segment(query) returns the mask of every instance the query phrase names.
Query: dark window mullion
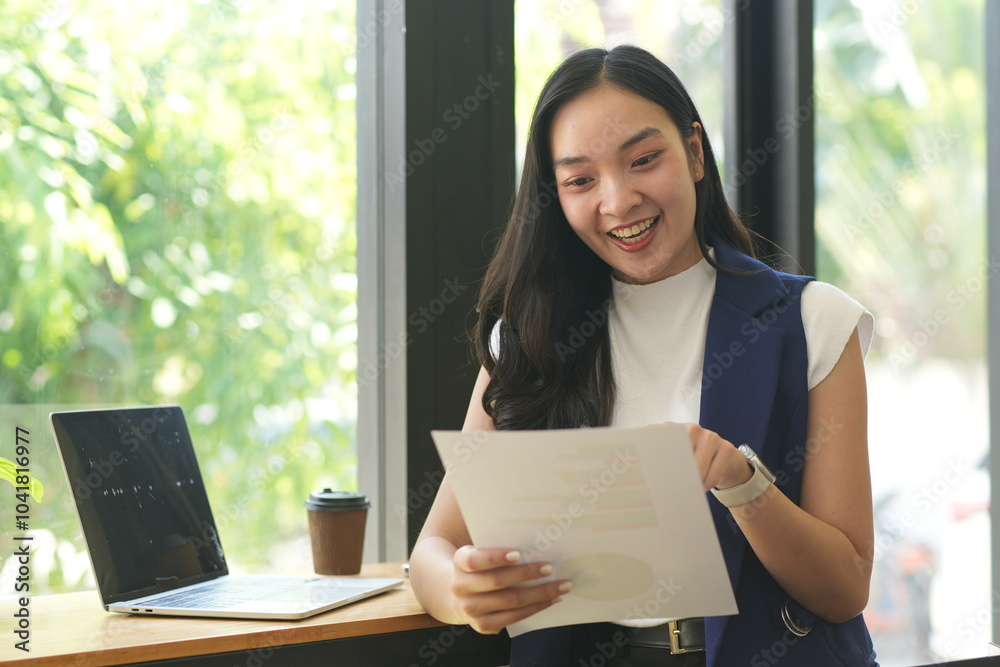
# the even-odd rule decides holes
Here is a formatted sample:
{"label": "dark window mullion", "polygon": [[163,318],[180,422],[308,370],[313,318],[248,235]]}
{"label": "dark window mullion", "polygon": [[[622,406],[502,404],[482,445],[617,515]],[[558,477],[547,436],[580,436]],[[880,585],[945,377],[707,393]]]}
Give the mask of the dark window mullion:
{"label": "dark window mullion", "polygon": [[[725,14],[735,18],[726,35],[724,63],[726,87],[726,181],[730,200],[739,213],[747,218],[753,229],[789,254],[792,261],[782,260],[785,270],[815,274],[814,210],[814,167],[813,22],[812,3],[798,0],[775,0],[771,2],[746,2],[742,0],[726,0]],[[772,248],[763,248],[766,253],[779,252]]]}

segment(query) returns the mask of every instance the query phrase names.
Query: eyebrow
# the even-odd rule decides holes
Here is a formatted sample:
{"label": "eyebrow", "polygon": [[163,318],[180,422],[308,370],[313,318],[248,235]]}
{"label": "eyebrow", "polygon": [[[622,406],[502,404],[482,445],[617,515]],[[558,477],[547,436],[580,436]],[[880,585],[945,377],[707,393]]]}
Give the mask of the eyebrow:
{"label": "eyebrow", "polygon": [[[648,127],[641,130],[621,144],[618,149],[618,152],[623,152],[644,140],[651,137],[658,136],[663,136],[662,131],[654,127]],[[572,156],[558,159],[553,164],[553,170],[563,166],[567,166],[589,162],[590,158],[582,156]]]}

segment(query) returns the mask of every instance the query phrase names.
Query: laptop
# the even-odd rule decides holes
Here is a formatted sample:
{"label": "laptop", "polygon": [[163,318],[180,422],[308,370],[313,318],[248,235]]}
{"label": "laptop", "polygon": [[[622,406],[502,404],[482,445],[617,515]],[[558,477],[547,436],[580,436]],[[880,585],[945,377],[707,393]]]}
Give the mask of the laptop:
{"label": "laptop", "polygon": [[403,579],[313,576],[230,575],[182,408],[176,405],[52,412],[50,419],[83,530],[99,592],[107,611],[138,614],[285,620],[301,619],[399,587]]}

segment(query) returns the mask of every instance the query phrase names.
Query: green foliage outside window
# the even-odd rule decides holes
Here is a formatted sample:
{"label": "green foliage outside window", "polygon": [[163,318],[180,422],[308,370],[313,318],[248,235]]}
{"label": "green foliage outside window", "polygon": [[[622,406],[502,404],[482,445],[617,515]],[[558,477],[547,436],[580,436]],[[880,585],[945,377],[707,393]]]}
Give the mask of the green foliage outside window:
{"label": "green foliage outside window", "polygon": [[[282,567],[272,547],[290,543],[305,530],[304,498],[318,485],[356,489],[356,166],[354,2],[270,2],[247,0],[123,3],[104,0],[40,3],[29,0],[8,0],[0,6],[0,403],[4,404],[3,444],[17,421],[33,421],[34,476],[46,485],[45,503],[36,504],[32,527],[47,534],[52,553],[36,560],[36,593],[86,586],[84,575],[64,576],[61,571],[84,550],[59,461],[38,411],[106,405],[177,403],[185,408],[224,544],[238,568],[263,570]],[[4,532],[9,531],[7,488],[0,504]]]}
{"label": "green foliage outside window", "polygon": [[985,84],[982,28],[984,0],[958,0],[951,2],[853,4],[844,0],[818,0],[815,4],[815,67],[817,195],[816,219],[818,275],[821,279],[841,286],[876,313],[878,332],[873,347],[876,359],[887,359],[893,371],[911,370],[918,360],[938,357],[982,363],[985,346],[985,283],[978,279],[985,260]]}

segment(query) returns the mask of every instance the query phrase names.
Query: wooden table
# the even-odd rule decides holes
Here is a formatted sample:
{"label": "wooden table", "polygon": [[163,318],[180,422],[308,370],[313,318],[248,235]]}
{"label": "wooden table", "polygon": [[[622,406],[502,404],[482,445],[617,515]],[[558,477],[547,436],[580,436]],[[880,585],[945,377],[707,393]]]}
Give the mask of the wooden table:
{"label": "wooden table", "polygon": [[[64,667],[141,664],[156,660],[158,665],[197,665],[201,667],[277,667],[281,665],[375,667],[471,666],[478,665],[493,667],[506,664],[509,647],[507,636],[484,637],[463,626],[446,626],[427,615],[417,603],[407,580],[401,588],[300,621],[271,621],[142,616],[105,612],[95,591],[34,597],[31,601],[30,654],[16,649],[12,615],[16,602],[8,598],[0,602],[0,664]],[[401,563],[365,565],[361,575],[375,577],[402,577]]]}

